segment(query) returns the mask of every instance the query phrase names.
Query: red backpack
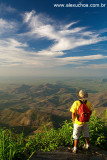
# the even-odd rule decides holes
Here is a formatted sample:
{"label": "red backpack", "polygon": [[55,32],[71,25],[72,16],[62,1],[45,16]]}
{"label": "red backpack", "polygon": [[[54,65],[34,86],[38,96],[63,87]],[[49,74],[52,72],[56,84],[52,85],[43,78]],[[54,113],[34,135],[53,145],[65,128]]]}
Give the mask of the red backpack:
{"label": "red backpack", "polygon": [[90,111],[87,106],[87,104],[86,106],[87,100],[84,102],[80,100],[78,100],[82,103],[81,104],[77,112],[77,117],[78,121],[83,122],[88,122],[90,118]]}

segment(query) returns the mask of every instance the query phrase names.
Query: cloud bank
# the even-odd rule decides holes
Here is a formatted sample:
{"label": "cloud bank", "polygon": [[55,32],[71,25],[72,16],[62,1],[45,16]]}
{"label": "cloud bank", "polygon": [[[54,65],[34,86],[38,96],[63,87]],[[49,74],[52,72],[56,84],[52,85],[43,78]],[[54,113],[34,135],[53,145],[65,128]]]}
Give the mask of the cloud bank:
{"label": "cloud bank", "polygon": [[[34,67],[42,68],[46,67],[46,68],[70,65],[75,68],[84,68],[84,64],[92,61],[99,60],[107,58],[107,56],[106,56],[102,54],[91,54],[80,56],[72,56],[72,50],[76,49],[77,48],[95,44],[105,41],[107,41],[107,37],[106,36],[102,36],[101,32],[97,32],[89,30],[89,28],[83,26],[79,26],[79,21],[72,22],[66,23],[68,24],[59,23],[48,16],[43,14],[39,14],[35,11],[33,10],[30,12],[26,12],[20,15],[22,19],[22,23],[15,20],[8,20],[4,18],[0,18],[0,66],[3,67],[7,66],[8,67],[20,66],[24,68],[36,68]],[[34,48],[36,48],[36,43],[37,41],[41,42],[41,47],[43,42],[47,41],[52,43],[48,44],[47,48],[41,49],[40,45],[38,50],[34,50],[31,46],[31,41],[33,41],[33,45],[35,42]],[[86,67],[91,69],[96,68],[107,68],[107,64],[91,64]],[[4,6],[4,10],[5,10],[12,13],[16,11],[15,9],[10,7],[6,8],[6,6]],[[24,31],[20,29],[24,27]],[[70,54],[69,56],[68,54],[68,50]]]}

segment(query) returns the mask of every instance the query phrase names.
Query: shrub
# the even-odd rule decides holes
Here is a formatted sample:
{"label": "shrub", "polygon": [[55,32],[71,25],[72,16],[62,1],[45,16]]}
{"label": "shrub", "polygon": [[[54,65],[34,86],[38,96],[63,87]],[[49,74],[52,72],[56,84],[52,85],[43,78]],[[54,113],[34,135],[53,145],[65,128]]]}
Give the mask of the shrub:
{"label": "shrub", "polygon": [[100,117],[95,117],[97,116],[93,115],[90,120],[89,124],[90,134],[90,140],[93,145],[98,146],[101,148],[106,149],[107,149],[107,142],[106,138],[107,134],[107,128],[105,122],[104,123]]}
{"label": "shrub", "polygon": [[[55,150],[60,146],[73,146],[73,125],[72,121],[64,121],[62,127],[56,130],[54,129],[47,130],[47,128],[45,127],[42,132],[36,134],[34,138],[29,138],[28,141],[25,141],[23,134],[17,135],[13,134],[10,130],[6,130],[0,129],[0,160],[25,160],[30,159],[30,158],[35,151],[44,151],[42,152]],[[92,145],[98,146],[104,149],[107,149],[106,138],[107,128],[105,124],[102,120],[102,119],[93,115],[90,120],[89,124],[90,134],[90,141]],[[81,136],[80,135],[79,146],[83,145],[84,141],[84,140],[83,136]]]}
{"label": "shrub", "polygon": [[13,160],[15,156],[15,153],[16,155],[19,151],[20,153],[23,152],[24,144],[24,142],[23,133],[19,135],[16,135],[11,132],[11,130],[5,129],[6,130],[0,129],[0,160]]}

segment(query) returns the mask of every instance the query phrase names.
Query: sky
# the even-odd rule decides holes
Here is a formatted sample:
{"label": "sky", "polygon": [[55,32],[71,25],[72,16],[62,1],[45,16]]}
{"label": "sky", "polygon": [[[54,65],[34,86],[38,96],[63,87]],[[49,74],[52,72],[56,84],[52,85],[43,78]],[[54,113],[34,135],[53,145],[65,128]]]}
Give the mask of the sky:
{"label": "sky", "polygon": [[34,76],[41,77],[51,77],[55,76],[60,77],[72,77],[87,76],[91,77],[96,76],[100,76],[107,77],[107,0],[20,0],[0,0],[0,76],[7,76],[11,77],[18,76],[26,76],[30,77]]}

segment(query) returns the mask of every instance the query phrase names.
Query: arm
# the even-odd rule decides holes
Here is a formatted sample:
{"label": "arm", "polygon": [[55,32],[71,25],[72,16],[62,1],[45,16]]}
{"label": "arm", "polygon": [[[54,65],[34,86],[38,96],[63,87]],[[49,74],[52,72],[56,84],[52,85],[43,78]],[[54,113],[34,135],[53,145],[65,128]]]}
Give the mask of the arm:
{"label": "arm", "polygon": [[90,103],[90,117],[92,113],[92,107]]}
{"label": "arm", "polygon": [[92,113],[92,112],[91,110],[90,113],[90,117]]}
{"label": "arm", "polygon": [[74,124],[75,122],[75,113],[72,113],[72,118]]}
{"label": "arm", "polygon": [[73,123],[75,123],[76,113],[77,112],[76,107],[77,109],[76,100],[71,107],[70,112],[72,112],[72,117]]}

